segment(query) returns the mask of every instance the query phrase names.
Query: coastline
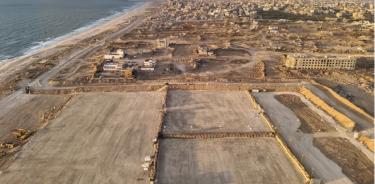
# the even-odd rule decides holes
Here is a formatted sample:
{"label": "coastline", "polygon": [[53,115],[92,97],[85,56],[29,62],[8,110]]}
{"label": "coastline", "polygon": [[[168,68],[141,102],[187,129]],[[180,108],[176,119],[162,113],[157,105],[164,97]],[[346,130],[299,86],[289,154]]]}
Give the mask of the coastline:
{"label": "coastline", "polygon": [[108,16],[100,18],[96,20],[90,22],[78,28],[59,36],[51,38],[48,38],[44,41],[39,42],[35,42],[33,43],[37,45],[34,45],[25,49],[24,50],[22,55],[13,57],[11,58],[4,59],[0,59],[0,62],[10,59],[13,59],[24,56],[28,56],[34,54],[38,52],[42,49],[55,44],[61,41],[63,41],[71,37],[82,33],[101,25],[118,17],[126,14],[130,11],[139,7],[143,5],[146,2],[139,2],[136,4],[131,6],[115,12],[112,14]]}
{"label": "coastline", "polygon": [[[53,49],[60,50],[56,48],[67,46],[70,45],[78,44],[82,41],[96,36],[102,33],[109,31],[114,31],[119,28],[123,24],[127,22],[131,17],[137,14],[143,13],[152,3],[151,1],[144,1],[136,4],[128,9],[115,14],[108,17],[103,18],[96,21],[91,24],[75,30],[62,36],[52,39],[53,43],[47,45],[29,53],[14,58],[2,60],[0,62],[0,82],[3,82],[4,78],[12,73],[20,70],[29,64],[36,59],[46,57],[44,53],[51,51],[53,52]],[[84,30],[76,32],[80,29]]]}

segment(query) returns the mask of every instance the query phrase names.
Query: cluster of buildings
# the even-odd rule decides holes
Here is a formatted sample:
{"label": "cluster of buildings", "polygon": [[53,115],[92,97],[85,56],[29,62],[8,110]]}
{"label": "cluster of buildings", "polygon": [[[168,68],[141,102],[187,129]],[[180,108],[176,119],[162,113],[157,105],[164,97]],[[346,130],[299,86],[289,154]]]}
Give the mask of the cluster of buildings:
{"label": "cluster of buildings", "polygon": [[163,9],[163,14],[175,18],[169,21],[203,20],[220,20],[230,18],[244,17],[255,18],[262,18],[257,15],[261,12],[267,12],[276,11],[298,15],[302,15],[326,17],[328,19],[339,19],[362,20],[370,20],[374,15],[374,6],[372,1],[350,0],[346,0],[342,1],[338,0],[289,0],[285,1],[265,0],[233,0],[229,1],[219,0],[169,0],[166,5],[167,7]]}
{"label": "cluster of buildings", "polygon": [[292,69],[313,69],[328,70],[339,69],[350,70],[354,70],[356,66],[357,60],[353,57],[345,57],[323,56],[318,56],[298,54],[293,54],[291,55],[287,55],[285,62],[285,66]]}
{"label": "cluster of buildings", "polygon": [[133,79],[135,78],[138,71],[154,71],[157,64],[157,60],[147,59],[140,63],[136,61],[133,61],[125,59],[125,52],[121,49],[116,49],[107,54],[103,56],[103,61],[98,68],[97,74],[98,73],[100,77],[123,77],[127,79]]}

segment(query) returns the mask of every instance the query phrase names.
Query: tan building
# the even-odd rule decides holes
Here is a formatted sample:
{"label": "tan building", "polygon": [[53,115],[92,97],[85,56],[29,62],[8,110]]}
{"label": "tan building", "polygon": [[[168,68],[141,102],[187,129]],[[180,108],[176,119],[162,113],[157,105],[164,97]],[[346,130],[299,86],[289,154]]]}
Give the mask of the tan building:
{"label": "tan building", "polygon": [[133,79],[133,70],[131,68],[127,68],[123,70],[123,74],[124,78],[129,79]]}
{"label": "tan building", "polygon": [[285,66],[290,68],[297,69],[339,69],[354,70],[357,62],[355,58],[349,57],[327,57],[329,56],[320,57],[309,55],[288,55],[285,61]]}
{"label": "tan building", "polygon": [[169,45],[169,40],[166,38],[162,38],[164,39],[158,39],[156,40],[156,44],[157,48],[167,48]]}

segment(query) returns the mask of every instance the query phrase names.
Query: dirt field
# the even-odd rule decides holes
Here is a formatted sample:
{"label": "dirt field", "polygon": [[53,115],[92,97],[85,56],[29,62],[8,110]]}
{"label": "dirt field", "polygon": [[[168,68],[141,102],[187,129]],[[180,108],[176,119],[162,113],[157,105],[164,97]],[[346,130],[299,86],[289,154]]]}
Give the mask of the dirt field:
{"label": "dirt field", "polygon": [[300,97],[294,95],[286,94],[281,94],[283,95],[279,95],[275,96],[276,99],[284,105],[286,106],[294,112],[299,119],[301,123],[299,129],[305,133],[310,133],[323,132],[334,131],[335,129],[326,122],[325,122],[323,118],[318,114],[312,110],[305,104],[301,101]]}
{"label": "dirt field", "polygon": [[195,47],[191,45],[181,44],[171,44],[171,47],[175,49],[172,54],[173,54],[174,57],[191,57],[191,55],[195,54]]}
{"label": "dirt field", "polygon": [[53,117],[69,100],[71,96],[53,96],[47,95],[43,96],[37,95],[24,95],[22,94],[16,98],[10,98],[10,100],[5,100],[0,102],[0,169],[9,166],[11,157],[20,150],[21,146],[25,144],[36,131],[47,124],[49,119]]}
{"label": "dirt field", "polygon": [[138,93],[89,93],[76,96],[56,119],[49,123],[47,127],[37,132],[23,148],[16,157],[14,163],[0,175],[0,183],[14,184],[23,183],[147,183],[146,175],[141,166],[146,156],[152,154],[152,139],[156,136],[159,114],[162,102],[162,93],[136,92]]}
{"label": "dirt field", "polygon": [[0,115],[0,140],[4,139],[10,132],[14,129],[20,128],[30,130],[34,130],[40,127],[41,119],[46,112],[54,107],[62,106],[70,96],[63,96],[45,95],[41,96],[37,95],[21,95],[19,99],[17,99],[17,103],[11,105],[7,105],[1,106]]}
{"label": "dirt field", "polygon": [[321,151],[331,159],[335,161],[342,168],[344,173],[353,181],[358,184],[374,184],[374,174],[373,172],[374,168],[374,164],[359,150],[354,146],[347,140],[343,138],[314,138],[314,145],[318,147]]}
{"label": "dirt field", "polygon": [[252,108],[251,104],[247,96],[246,92],[211,91],[183,91],[177,90],[168,92],[167,105],[167,113],[164,130],[163,131],[167,133],[184,132],[236,132],[259,131],[269,131],[270,129],[266,124],[262,122],[256,110]]}
{"label": "dirt field", "polygon": [[245,50],[229,48],[228,49],[224,49],[220,48],[221,49],[217,49],[213,52],[218,56],[229,56],[227,57],[234,56],[244,56],[242,57],[250,56],[251,54]]}
{"label": "dirt field", "polygon": [[158,183],[167,184],[189,184],[194,183],[199,184],[218,183],[226,184],[231,183],[242,184],[261,184],[265,183],[270,184],[299,184],[303,183],[303,179],[295,169],[282,151],[275,139],[270,138],[240,139],[222,139],[200,140],[182,140],[172,139],[162,140],[160,149],[161,149],[158,161]]}

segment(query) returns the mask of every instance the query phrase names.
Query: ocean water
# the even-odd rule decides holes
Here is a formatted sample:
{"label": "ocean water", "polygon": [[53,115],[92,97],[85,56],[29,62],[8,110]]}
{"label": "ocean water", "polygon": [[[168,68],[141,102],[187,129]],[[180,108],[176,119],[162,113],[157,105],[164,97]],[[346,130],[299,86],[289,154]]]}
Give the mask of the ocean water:
{"label": "ocean water", "polygon": [[99,23],[107,20],[114,16],[127,11],[132,8],[144,2],[144,0],[0,0],[0,61],[6,59],[12,58],[32,52],[66,36],[70,34],[77,33]]}

